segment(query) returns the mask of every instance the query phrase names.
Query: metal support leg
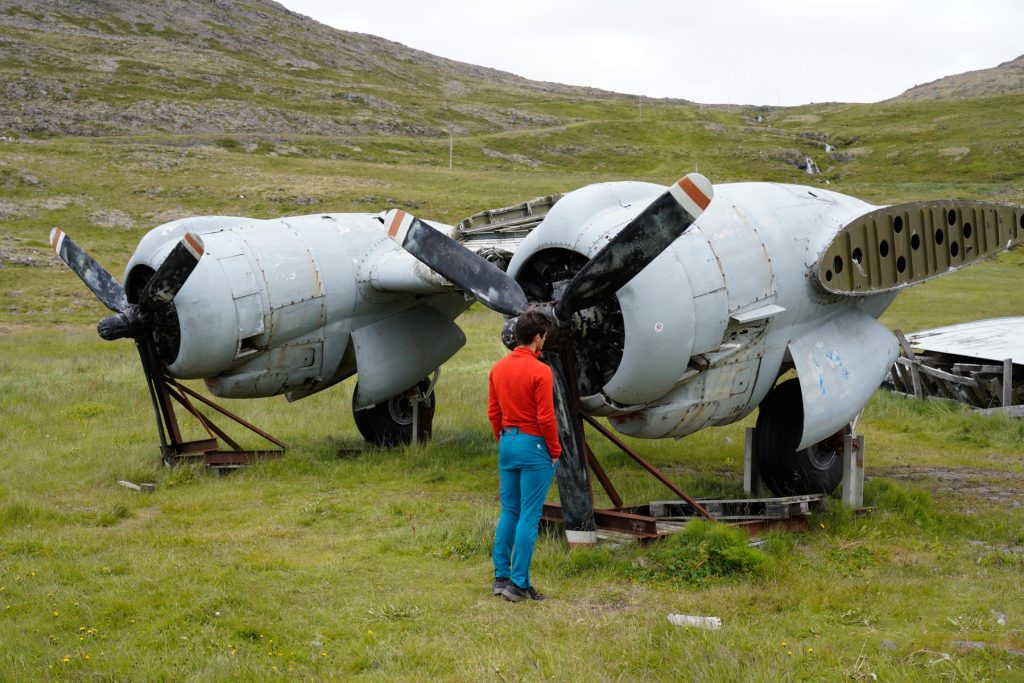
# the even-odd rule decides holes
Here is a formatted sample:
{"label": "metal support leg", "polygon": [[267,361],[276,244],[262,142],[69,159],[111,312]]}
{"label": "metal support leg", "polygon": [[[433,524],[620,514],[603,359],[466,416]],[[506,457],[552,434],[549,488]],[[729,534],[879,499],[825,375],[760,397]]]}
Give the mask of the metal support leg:
{"label": "metal support leg", "polygon": [[419,441],[419,422],[421,407],[421,400],[418,394],[412,401],[413,407],[412,414],[412,428],[411,445],[418,445]]}
{"label": "metal support leg", "polygon": [[769,494],[761,479],[757,466],[753,451],[753,446],[754,428],[748,427],[745,432],[744,466],[743,487],[744,491],[749,497],[756,498],[763,498],[768,496]]}
{"label": "metal support leg", "polygon": [[412,420],[412,427],[411,444],[415,446],[422,442],[426,442],[430,440],[432,433],[432,416],[429,411],[429,404],[440,375],[440,367],[434,373],[426,389],[421,391],[418,386],[413,388],[411,399],[413,415]]}
{"label": "metal support leg", "polygon": [[863,508],[864,480],[864,436],[848,434],[844,438],[843,461],[842,500],[844,504],[855,509]]}

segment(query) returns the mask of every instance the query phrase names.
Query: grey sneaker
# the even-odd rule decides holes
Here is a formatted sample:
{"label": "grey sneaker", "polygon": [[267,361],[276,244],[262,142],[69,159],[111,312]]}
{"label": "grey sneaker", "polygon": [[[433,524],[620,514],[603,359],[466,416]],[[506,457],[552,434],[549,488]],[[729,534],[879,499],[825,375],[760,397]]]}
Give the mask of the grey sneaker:
{"label": "grey sneaker", "polygon": [[503,592],[511,583],[510,579],[506,577],[499,577],[494,580],[492,586],[493,594],[497,596],[503,594]]}
{"label": "grey sneaker", "polygon": [[511,602],[518,602],[527,599],[539,601],[544,600],[546,596],[539,592],[533,587],[521,588],[510,581],[506,588],[502,591],[501,595]]}

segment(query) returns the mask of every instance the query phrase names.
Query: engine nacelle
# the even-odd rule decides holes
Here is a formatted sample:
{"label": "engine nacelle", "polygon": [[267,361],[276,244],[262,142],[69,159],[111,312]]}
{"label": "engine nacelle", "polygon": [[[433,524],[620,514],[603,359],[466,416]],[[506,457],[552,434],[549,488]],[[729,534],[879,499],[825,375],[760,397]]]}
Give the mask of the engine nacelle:
{"label": "engine nacelle", "polygon": [[414,351],[426,337],[444,339],[437,353],[414,353],[415,363],[396,351],[393,364],[376,357],[360,374],[379,376],[370,384],[400,391],[416,384],[460,348],[465,338],[452,334],[452,319],[467,305],[459,294],[433,294],[416,303],[408,295],[377,291],[371,285],[374,264],[394,261],[397,248],[387,239],[375,214],[327,214],[270,220],[218,217],[175,221],[148,232],[128,265],[126,279],[130,299],[137,294],[185,231],[201,233],[206,252],[174,300],[174,313],[161,328],[159,353],[170,374],[179,378],[203,378],[213,394],[230,398],[259,397],[287,393],[290,400],[300,398],[337,383],[357,372],[357,354],[351,342],[353,332],[417,305],[421,310],[435,303],[441,312],[427,318],[433,323],[419,328],[420,338],[403,337],[401,341]]}
{"label": "engine nacelle", "polygon": [[[796,339],[811,340],[843,311],[856,307],[877,315],[892,298],[879,295],[845,301],[823,294],[810,277],[834,231],[853,218],[873,208],[859,200],[823,190],[765,183],[715,186],[715,200],[688,230],[608,301],[576,315],[573,335],[582,406],[590,414],[607,416],[620,432],[644,438],[680,437],[706,426],[734,422],[753,410],[774,384],[781,369],[794,360],[790,343]],[[640,182],[594,185],[566,195],[523,242],[508,270],[522,284],[530,300],[555,300],[575,272],[665,188]],[[807,408],[806,434],[833,433],[847,414],[822,414]],[[872,362],[872,371],[856,377],[857,387],[843,403],[859,408],[879,381]],[[871,336],[869,348],[886,349],[877,362],[885,366],[891,345],[884,335]],[[802,382],[811,380],[811,370],[800,367],[805,353],[797,363]],[[853,349],[843,346],[843,355],[853,357]],[[835,395],[846,395],[837,383]]]}

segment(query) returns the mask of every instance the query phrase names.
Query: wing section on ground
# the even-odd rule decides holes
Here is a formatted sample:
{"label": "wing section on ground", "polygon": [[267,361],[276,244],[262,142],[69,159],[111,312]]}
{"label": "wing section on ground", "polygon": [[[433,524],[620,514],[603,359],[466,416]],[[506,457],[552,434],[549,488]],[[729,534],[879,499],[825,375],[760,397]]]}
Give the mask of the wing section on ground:
{"label": "wing section on ground", "polygon": [[1001,363],[1009,357],[1015,363],[1024,364],[1024,317],[1006,317],[975,321],[911,333],[906,336],[913,348],[923,351],[975,358]]}

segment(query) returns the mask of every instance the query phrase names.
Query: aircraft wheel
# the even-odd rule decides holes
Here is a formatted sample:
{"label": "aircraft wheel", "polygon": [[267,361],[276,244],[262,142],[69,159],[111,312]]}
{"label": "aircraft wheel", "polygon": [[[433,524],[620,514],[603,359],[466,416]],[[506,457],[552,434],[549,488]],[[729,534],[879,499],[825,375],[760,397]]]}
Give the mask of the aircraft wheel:
{"label": "aircraft wheel", "polygon": [[798,379],[790,379],[772,389],[760,405],[754,435],[754,457],[762,480],[769,490],[777,496],[803,495],[834,492],[841,482],[843,472],[842,455],[845,435],[850,433],[849,425],[830,437],[799,451],[795,450],[800,440],[803,424],[803,407]]}
{"label": "aircraft wheel", "polygon": [[[353,414],[355,423],[361,435],[372,444],[384,447],[408,444],[412,441],[414,397],[417,392],[426,392],[430,385],[430,381],[426,379],[409,390],[369,408],[356,410],[353,401]],[[425,414],[420,416],[420,440],[429,439],[436,401],[436,394],[432,391],[428,398]]]}

